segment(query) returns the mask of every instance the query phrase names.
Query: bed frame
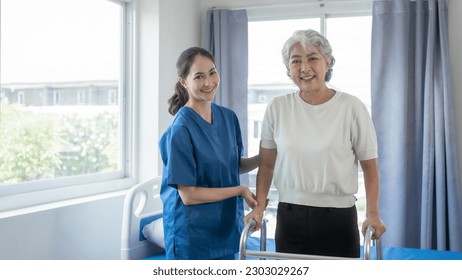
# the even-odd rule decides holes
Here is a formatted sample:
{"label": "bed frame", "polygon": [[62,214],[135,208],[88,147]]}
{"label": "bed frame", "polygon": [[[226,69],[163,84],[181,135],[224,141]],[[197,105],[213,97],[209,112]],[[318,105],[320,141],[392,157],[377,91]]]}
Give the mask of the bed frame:
{"label": "bed frame", "polygon": [[161,177],[159,176],[142,182],[129,189],[125,197],[123,213],[121,241],[121,259],[126,260],[148,258],[165,250],[146,239],[142,233],[143,227],[148,224],[157,219],[162,218],[162,203],[160,197],[160,191]]}

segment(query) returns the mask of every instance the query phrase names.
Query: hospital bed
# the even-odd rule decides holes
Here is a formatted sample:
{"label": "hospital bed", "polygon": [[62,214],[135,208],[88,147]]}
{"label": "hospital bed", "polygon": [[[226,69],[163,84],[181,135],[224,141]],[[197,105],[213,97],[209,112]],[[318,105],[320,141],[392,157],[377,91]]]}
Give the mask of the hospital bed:
{"label": "hospital bed", "polygon": [[159,176],[142,182],[129,189],[126,195],[124,202],[121,239],[121,259],[125,260],[134,259],[142,259],[153,256],[162,254],[164,250],[161,245],[148,240],[142,233],[144,227],[156,220],[161,221],[162,215],[162,205],[160,197],[160,191],[161,177]]}
{"label": "hospital bed", "polygon": [[[143,259],[160,260],[165,259],[165,253],[163,245],[162,204],[159,193],[160,191],[161,177],[156,177],[140,183],[129,189],[125,197],[122,222],[121,245],[121,259],[127,260],[132,259]],[[462,252],[427,250],[409,248],[403,248],[382,246],[381,241],[374,243],[370,241],[373,233],[373,229],[368,229],[361,252],[361,259],[407,260],[462,260]],[[274,239],[266,238],[266,223],[263,224],[260,232],[260,236],[254,231],[255,225],[255,221],[251,221],[245,226],[241,237],[239,259],[340,259],[331,257],[298,255],[294,254],[287,255],[283,253],[276,253],[274,247]],[[149,236],[149,241],[143,233],[143,229],[154,224],[157,230],[155,236]]]}

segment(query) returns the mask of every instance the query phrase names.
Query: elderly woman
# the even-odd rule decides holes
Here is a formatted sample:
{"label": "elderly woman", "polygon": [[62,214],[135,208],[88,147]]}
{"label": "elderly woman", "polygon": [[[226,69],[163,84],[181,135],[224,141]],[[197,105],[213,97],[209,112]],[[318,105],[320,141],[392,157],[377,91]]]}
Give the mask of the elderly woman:
{"label": "elderly woman", "polygon": [[360,257],[359,232],[355,202],[358,189],[358,162],[363,168],[367,202],[366,219],[363,224],[362,233],[371,224],[375,229],[374,238],[379,238],[387,230],[379,215],[379,189],[378,150],[375,130],[368,111],[358,98],[343,92],[336,91],[326,86],[326,82],[330,80],[335,59],[332,55],[332,49],[327,39],[314,30],[301,30],[295,32],[287,41],[282,50],[283,60],[289,76],[298,88],[296,92],[274,98],[266,110],[262,128],[260,154],[260,162],[257,177],[257,200],[260,204],[244,218],[246,222],[251,218],[255,219],[259,229],[264,210],[265,202],[272,180],[278,191],[279,199],[275,237],[277,252],[348,257]]}

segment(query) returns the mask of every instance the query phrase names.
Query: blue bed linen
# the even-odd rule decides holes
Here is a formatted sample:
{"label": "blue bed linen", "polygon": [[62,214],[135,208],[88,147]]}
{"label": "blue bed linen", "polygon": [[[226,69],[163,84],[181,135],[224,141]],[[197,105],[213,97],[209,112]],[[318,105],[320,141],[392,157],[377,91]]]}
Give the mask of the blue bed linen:
{"label": "blue bed linen", "polygon": [[[388,247],[383,247],[382,250],[384,260],[462,260],[462,252],[447,251],[435,250],[429,250],[410,248]],[[374,246],[371,250],[371,259],[374,260],[376,259],[376,250]],[[363,252],[361,252],[361,257],[363,256]]]}

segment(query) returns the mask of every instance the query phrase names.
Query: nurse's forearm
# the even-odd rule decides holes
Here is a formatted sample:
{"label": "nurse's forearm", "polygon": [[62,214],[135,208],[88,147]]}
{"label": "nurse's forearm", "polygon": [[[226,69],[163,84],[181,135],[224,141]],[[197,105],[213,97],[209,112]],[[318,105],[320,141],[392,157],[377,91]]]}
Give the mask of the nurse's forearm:
{"label": "nurse's forearm", "polygon": [[[252,157],[246,158],[240,158],[240,162],[239,169],[240,174],[244,174],[249,172],[259,167],[260,159],[260,150],[258,154]],[[261,146],[261,141],[260,144]]]}
{"label": "nurse's forearm", "polygon": [[222,188],[209,188],[190,186],[185,186],[179,185],[178,188],[180,196],[182,200],[185,205],[190,205],[208,203],[220,201],[231,197],[244,195],[246,188],[241,186]]}
{"label": "nurse's forearm", "polygon": [[253,170],[258,167],[259,163],[259,155],[257,155],[252,157],[246,158],[241,158],[240,161],[240,165],[239,170],[240,174],[244,174],[249,172]]}

